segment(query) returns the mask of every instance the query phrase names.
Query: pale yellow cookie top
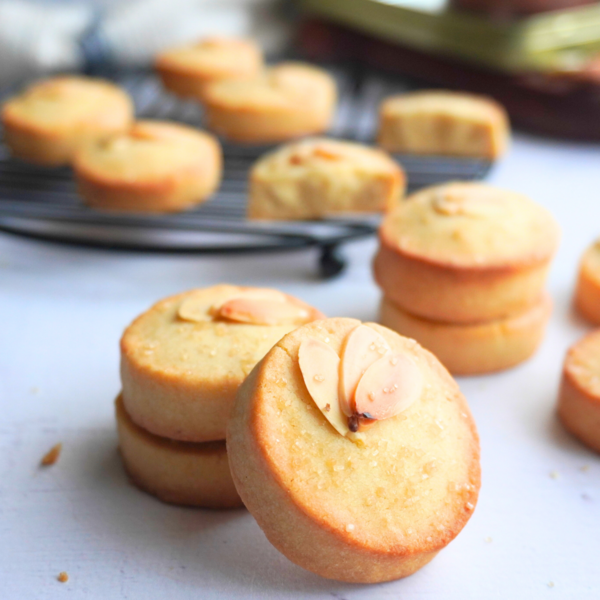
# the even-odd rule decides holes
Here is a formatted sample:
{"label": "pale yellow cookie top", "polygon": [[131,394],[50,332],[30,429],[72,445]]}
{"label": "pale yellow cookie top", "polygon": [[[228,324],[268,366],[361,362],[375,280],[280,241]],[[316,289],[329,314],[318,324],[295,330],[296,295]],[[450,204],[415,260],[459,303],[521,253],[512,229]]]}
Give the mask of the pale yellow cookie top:
{"label": "pale yellow cookie top", "polygon": [[[466,403],[457,385],[435,357],[415,342],[377,324],[365,324],[385,339],[392,356],[406,358],[420,373],[422,381],[418,397],[410,406],[395,416],[378,421],[354,440],[337,432],[318,407],[302,376],[299,356],[303,342],[314,339],[342,357],[349,335],[362,324],[357,320],[337,318],[319,321],[303,326],[286,336],[270,351],[241,389],[238,399],[249,413],[243,419],[252,427],[254,440],[262,462],[289,497],[305,514],[346,539],[384,551],[413,548],[424,551],[438,549],[455,536],[474,510],[479,487],[479,451],[477,433]],[[330,375],[323,371],[323,375],[314,375],[317,385],[326,386]],[[235,428],[240,407],[236,406],[231,427]],[[326,406],[328,414],[334,408]]]}
{"label": "pale yellow cookie top", "polygon": [[50,129],[73,128],[83,126],[100,129],[117,127],[126,124],[133,116],[133,105],[125,91],[110,82],[99,79],[73,76],[65,76],[46,80],[33,84],[21,94],[7,101],[3,107],[3,118],[29,124],[35,127]]}
{"label": "pale yellow cookie top", "polygon": [[162,121],[138,121],[125,133],[116,135],[106,140],[82,148],[75,157],[75,168],[102,178],[129,182],[156,180],[183,170],[198,170],[198,165],[206,167],[218,168],[221,153],[219,144],[215,138],[211,135],[187,126]]}
{"label": "pale yellow cookie top", "polygon": [[580,389],[586,393],[595,397],[600,404],[600,330],[596,330],[583,338],[570,348],[565,359],[564,371]]}
{"label": "pale yellow cookie top", "polygon": [[582,258],[581,268],[585,271],[586,276],[594,281],[600,286],[600,240],[598,240],[587,249]]}
{"label": "pale yellow cookie top", "polygon": [[136,364],[140,368],[159,377],[167,376],[171,380],[181,378],[190,382],[208,381],[216,385],[219,381],[240,383],[253,367],[280,338],[303,322],[324,317],[319,311],[292,297],[275,290],[267,291],[283,302],[301,310],[297,322],[289,321],[273,324],[256,324],[219,317],[218,311],[229,301],[248,294],[261,297],[264,290],[223,284],[203,289],[193,290],[164,299],[137,318],[124,332],[121,342],[121,350],[125,359]]}
{"label": "pale yellow cookie top", "polygon": [[206,79],[219,79],[227,77],[242,77],[254,75],[262,66],[262,52],[255,42],[250,40],[220,37],[215,37],[202,40],[196,43],[180,46],[166,50],[157,56],[156,65],[159,69],[172,70]]}
{"label": "pale yellow cookie top", "polygon": [[471,268],[506,267],[538,263],[548,261],[557,249],[560,235],[558,224],[550,212],[523,195],[478,183],[460,183],[456,182],[428,188],[414,194],[385,217],[380,230],[381,241],[388,247],[409,256],[444,265]]}
{"label": "pale yellow cookie top", "polygon": [[251,176],[272,181],[304,179],[308,176],[342,177],[348,173],[361,174],[373,176],[389,174],[402,175],[402,169],[386,152],[360,144],[326,138],[309,138],[283,146],[261,158],[252,168]]}
{"label": "pale yellow cookie top", "polygon": [[447,116],[471,122],[484,122],[501,120],[506,121],[506,114],[503,107],[490,98],[457,92],[439,90],[432,90],[408,93],[394,96],[385,99],[382,103],[380,108],[382,116],[389,117],[434,116]]}
{"label": "pale yellow cookie top", "polygon": [[257,77],[247,80],[225,80],[208,84],[205,101],[209,104],[225,106],[231,109],[247,110],[308,109],[329,106],[335,102],[336,94],[336,86],[332,77],[324,70],[307,64],[290,62],[282,63],[264,70]]}

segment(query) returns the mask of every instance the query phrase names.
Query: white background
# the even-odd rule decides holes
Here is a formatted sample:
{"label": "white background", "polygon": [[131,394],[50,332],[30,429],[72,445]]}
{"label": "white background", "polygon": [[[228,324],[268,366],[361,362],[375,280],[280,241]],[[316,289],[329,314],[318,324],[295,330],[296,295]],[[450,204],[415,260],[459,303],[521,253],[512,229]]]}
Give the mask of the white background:
{"label": "white background", "polygon": [[[376,242],[361,242],[346,248],[351,266],[341,278],[324,284],[315,279],[315,252],[239,257],[170,257],[83,250],[0,235],[0,598],[4,600],[73,599],[288,598],[387,599],[600,598],[600,459],[564,432],[553,413],[564,350],[588,329],[571,311],[570,303],[578,259],[585,247],[600,234],[600,146],[560,143],[519,136],[509,156],[496,168],[490,179],[493,183],[526,193],[552,210],[562,225],[564,237],[549,283],[556,306],[544,345],[533,360],[504,374],[459,380],[478,423],[482,446],[483,485],[479,504],[465,531],[428,566],[406,580],[375,586],[354,586],[323,580],[293,565],[271,547],[249,514],[242,510],[222,513],[167,506],[129,485],[118,458],[112,403],[118,391],[118,338],[131,319],[161,297],[190,288],[222,282],[274,286],[305,299],[329,315],[375,320],[379,295],[371,277],[370,263]],[[64,451],[56,466],[43,470],[38,465],[43,453],[60,440]],[[64,585],[55,580],[59,571],[67,571],[71,579]]]}

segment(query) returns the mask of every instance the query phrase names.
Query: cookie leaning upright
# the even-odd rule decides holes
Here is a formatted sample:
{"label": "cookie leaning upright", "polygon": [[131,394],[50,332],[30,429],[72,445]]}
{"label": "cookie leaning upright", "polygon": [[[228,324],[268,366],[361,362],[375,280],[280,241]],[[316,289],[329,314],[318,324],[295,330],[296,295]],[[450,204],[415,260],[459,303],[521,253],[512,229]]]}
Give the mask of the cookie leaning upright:
{"label": "cookie leaning upright", "polygon": [[300,327],[283,338],[254,369],[240,389],[228,427],[227,444],[232,473],[238,492],[270,542],[293,562],[324,577],[351,582],[371,583],[387,581],[410,575],[428,562],[460,532],[474,511],[480,484],[479,445],[475,426],[465,400],[453,379],[435,358],[416,343],[374,323],[363,325],[355,319],[328,319]]}
{"label": "cookie leaning upright", "polygon": [[394,208],[404,194],[406,179],[402,168],[385,152],[360,144],[325,138],[311,138],[288,144],[262,157],[253,167],[250,174],[250,188],[248,206],[248,217],[258,219],[317,219],[330,215],[361,212],[385,212]]}
{"label": "cookie leaning upright", "polygon": [[133,103],[125,91],[107,81],[85,77],[63,76],[35,83],[19,95],[8,100],[2,107],[2,118],[5,142],[14,156],[33,163],[49,166],[62,166],[70,163],[76,151],[86,144],[125,130],[132,124],[134,112]]}
{"label": "cookie leaning upright", "polygon": [[204,91],[203,100],[207,113],[208,127],[216,133],[236,142],[255,144],[285,141],[296,137],[324,132],[330,127],[336,106],[337,94],[335,81],[326,71],[303,63],[289,62],[269,67],[253,78],[246,80],[225,80],[209,84]]}
{"label": "cookie leaning upright", "polygon": [[88,145],[76,153],[73,165],[79,192],[87,204],[95,208],[117,211],[170,212],[187,209],[206,200],[219,187],[222,170],[222,153],[218,141],[211,135],[191,127],[168,122],[147,120],[137,122],[127,131],[97,143]]}
{"label": "cookie leaning upright", "polygon": [[211,37],[195,43],[165,50],[156,57],[155,66],[166,89],[182,97],[189,97],[202,100],[206,86],[214,81],[247,79],[255,76],[263,68],[263,59],[261,49],[252,40],[220,37]]}

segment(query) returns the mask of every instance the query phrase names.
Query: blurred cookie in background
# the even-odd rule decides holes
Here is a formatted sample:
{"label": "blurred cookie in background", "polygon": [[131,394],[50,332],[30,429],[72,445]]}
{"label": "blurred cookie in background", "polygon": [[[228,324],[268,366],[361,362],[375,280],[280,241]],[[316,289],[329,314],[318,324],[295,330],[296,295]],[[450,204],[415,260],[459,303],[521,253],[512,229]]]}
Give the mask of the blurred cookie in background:
{"label": "blurred cookie in background", "polygon": [[243,80],[256,76],[263,67],[263,58],[261,48],[251,40],[222,37],[210,37],[196,43],[176,47],[160,53],[155,59],[155,67],[165,88],[181,97],[189,97],[202,100],[207,84],[223,80]]}
{"label": "blurred cookie in background", "polygon": [[23,92],[7,101],[2,108],[2,121],[4,128],[4,140],[13,155],[26,161],[45,166],[61,166],[70,164],[76,152],[86,145],[127,130],[133,121],[134,109],[132,101],[125,91],[108,81],[80,76],[62,76],[34,83]]}

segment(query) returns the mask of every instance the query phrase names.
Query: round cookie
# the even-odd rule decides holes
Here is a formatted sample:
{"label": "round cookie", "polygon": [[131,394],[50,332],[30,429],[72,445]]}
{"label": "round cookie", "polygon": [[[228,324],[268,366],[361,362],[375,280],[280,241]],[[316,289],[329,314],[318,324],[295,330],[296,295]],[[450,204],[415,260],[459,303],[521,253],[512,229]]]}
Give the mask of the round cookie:
{"label": "round cookie", "polygon": [[522,195],[478,183],[450,183],[425,189],[411,196],[385,217],[379,231],[380,248],[374,262],[375,279],[388,298],[405,311],[431,320],[452,323],[472,323],[502,319],[525,311],[536,303],[541,296],[550,261],[558,247],[559,231],[557,223],[548,211]]}
{"label": "round cookie", "polygon": [[251,80],[228,80],[212,83],[205,88],[204,97],[208,127],[218,134],[237,142],[258,144],[285,141],[299,136],[320,133],[328,129],[333,118],[337,95],[335,82],[328,72],[304,63],[280,63],[265,70]]}
{"label": "round cookie", "polygon": [[293,562],[326,578],[359,583],[383,582],[410,575],[428,562],[459,533],[475,509],[480,485],[479,441],[469,408],[455,381],[433,355],[414,342],[376,324],[363,325],[355,319],[329,319],[302,326],[284,337],[253,370],[240,389],[228,427],[227,442],[231,470],[238,493],[272,544]]}
{"label": "round cookie", "polygon": [[256,76],[263,66],[262,50],[252,40],[216,37],[205,39],[199,42],[166,50],[157,56],[155,66],[165,87],[178,96],[202,99],[206,85],[213,82],[227,79],[232,80],[247,79]]}
{"label": "round cookie", "polygon": [[229,468],[225,443],[221,441],[202,443],[194,443],[175,441],[153,435],[134,423],[125,410],[121,395],[115,402],[117,427],[121,455],[130,478],[140,488],[168,503],[209,508],[234,508],[243,506],[232,480]]}
{"label": "round cookie", "polygon": [[395,207],[404,193],[406,180],[403,170],[391,157],[384,152],[361,144],[325,138],[311,138],[288,144],[262,157],[253,167],[250,174],[250,188],[248,206],[248,217],[258,219],[318,219],[330,215],[361,212],[384,212]]}
{"label": "round cookie", "polygon": [[76,151],[82,146],[128,129],[133,120],[134,109],[133,104],[126,92],[108,81],[78,76],[63,76],[35,83],[19,95],[8,100],[2,107],[2,121],[4,128],[4,141],[14,156],[36,164],[48,166],[62,166],[70,163]]}
{"label": "round cookie", "polygon": [[413,338],[434,354],[450,372],[456,375],[474,375],[498,371],[510,368],[528,359],[534,354],[541,342],[552,310],[552,301],[546,292],[535,305],[522,313],[499,320],[472,324],[452,324],[429,321],[410,314],[395,305],[387,299],[383,298],[380,311],[380,320],[381,324],[407,337]]}
{"label": "round cookie", "polygon": [[600,330],[596,330],[579,341],[569,349],[564,364],[558,404],[558,414],[564,426],[585,444],[596,452],[600,452]]}
{"label": "round cookie", "polygon": [[596,325],[600,325],[600,240],[587,249],[581,261],[575,297],[575,305],[580,314],[589,321]]}
{"label": "round cookie", "polygon": [[121,374],[124,404],[133,421],[155,435],[182,441],[201,442],[224,439],[227,419],[239,386],[254,366],[280,338],[300,324],[323,317],[319,311],[292,297],[275,290],[220,285],[187,292],[163,299],[140,316],[126,329],[121,340]]}
{"label": "round cookie", "polygon": [[87,204],[95,208],[117,211],[169,212],[187,209],[206,200],[218,187],[221,179],[222,157],[219,143],[213,136],[193,128],[173,123],[157,121],[138,121],[128,131],[82,149],[75,155],[74,168],[79,192]]}

